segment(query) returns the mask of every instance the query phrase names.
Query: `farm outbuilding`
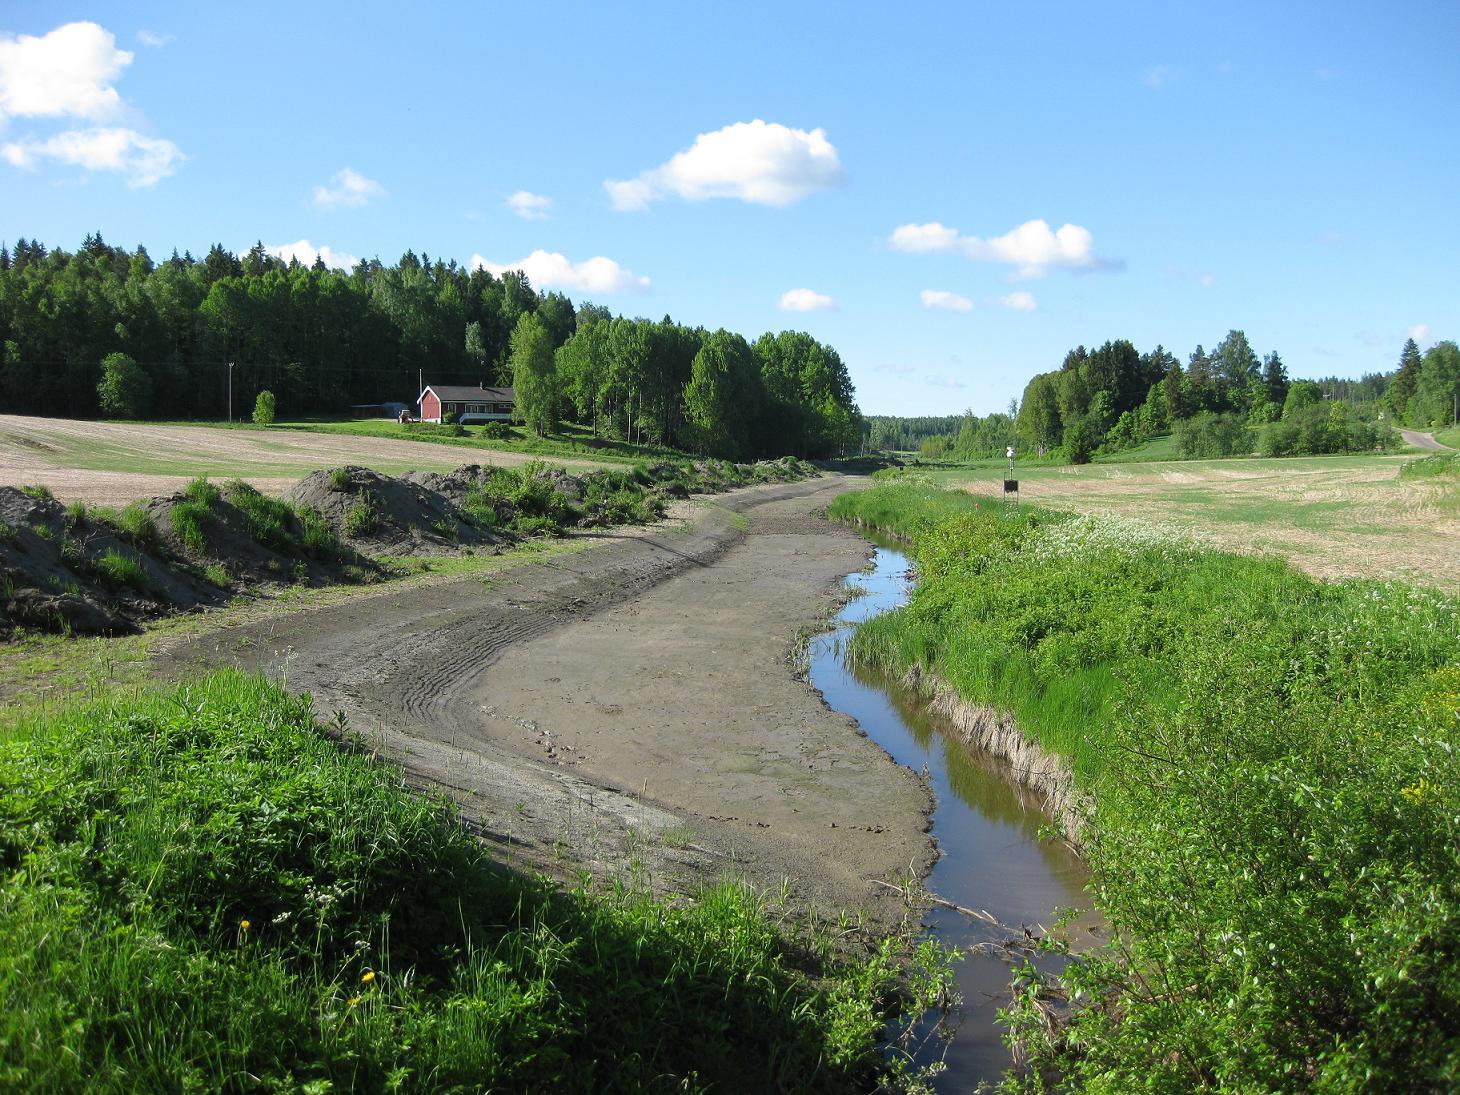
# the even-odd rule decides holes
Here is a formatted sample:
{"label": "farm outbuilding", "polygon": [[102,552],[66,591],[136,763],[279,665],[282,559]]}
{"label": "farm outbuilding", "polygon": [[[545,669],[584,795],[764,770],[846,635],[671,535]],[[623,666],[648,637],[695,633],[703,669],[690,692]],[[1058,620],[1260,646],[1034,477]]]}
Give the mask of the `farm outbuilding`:
{"label": "farm outbuilding", "polygon": [[463,424],[478,424],[493,421],[509,421],[512,417],[515,401],[514,389],[509,387],[427,385],[419,396],[420,416],[422,421],[440,423],[448,415],[454,416],[454,420]]}

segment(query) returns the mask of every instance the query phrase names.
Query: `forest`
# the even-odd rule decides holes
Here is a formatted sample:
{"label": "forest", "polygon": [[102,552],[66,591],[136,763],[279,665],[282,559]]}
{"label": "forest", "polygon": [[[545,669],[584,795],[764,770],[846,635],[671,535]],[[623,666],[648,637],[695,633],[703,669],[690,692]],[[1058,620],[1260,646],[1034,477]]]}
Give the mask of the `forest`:
{"label": "forest", "polygon": [[1397,443],[1392,425],[1427,427],[1449,423],[1460,382],[1460,352],[1452,341],[1438,342],[1422,355],[1414,339],[1405,342],[1395,371],[1352,379],[1291,380],[1278,352],[1259,357],[1242,330],[1233,329],[1209,352],[1199,345],[1183,364],[1162,346],[1141,354],[1129,340],[1110,341],[1092,351],[1080,346],[1068,352],[1059,370],[1035,375],[1027,385],[1018,409],[1017,432],[1022,445],[1041,454],[1057,446],[1072,463],[1086,463],[1096,454],[1130,449],[1160,434],[1174,434],[1178,454],[1199,457],[1261,454],[1271,456],[1368,451]]}
{"label": "forest", "polygon": [[495,275],[408,250],[394,267],[363,260],[351,272],[281,260],[259,243],[240,257],[216,244],[200,260],[186,253],[155,263],[142,245],[132,251],[107,244],[97,232],[72,253],[24,239],[0,250],[0,404],[9,412],[82,418],[223,419],[229,411],[230,370],[235,417],[246,418],[259,392],[273,392],[280,419],[347,414],[351,403],[414,402],[423,384],[516,384],[523,420],[537,432],[551,431],[561,419],[591,424],[596,432],[739,459],[762,455],[827,456],[857,445],[863,430],[848,370],[834,349],[801,332],[768,333],[752,342],[733,332],[614,315],[605,307],[534,289],[520,271]]}
{"label": "forest", "polygon": [[1035,375],[1008,413],[922,417],[867,416],[869,449],[914,452],[927,459],[971,459],[1001,456],[1011,443],[1027,454],[1067,459],[1073,464],[1134,448],[1157,436],[1172,434],[1178,455],[1192,457],[1250,455],[1280,456],[1369,451],[1398,444],[1391,426],[1430,428],[1452,423],[1460,390],[1460,352],[1452,341],[1438,342],[1422,354],[1414,339],[1406,340],[1395,370],[1354,379],[1331,377],[1293,381],[1277,352],[1259,358],[1241,330],[1233,330],[1209,352],[1198,346],[1184,364],[1161,346],[1142,354],[1129,340],[1112,340],[1091,351],[1080,345],[1068,353],[1059,369]]}

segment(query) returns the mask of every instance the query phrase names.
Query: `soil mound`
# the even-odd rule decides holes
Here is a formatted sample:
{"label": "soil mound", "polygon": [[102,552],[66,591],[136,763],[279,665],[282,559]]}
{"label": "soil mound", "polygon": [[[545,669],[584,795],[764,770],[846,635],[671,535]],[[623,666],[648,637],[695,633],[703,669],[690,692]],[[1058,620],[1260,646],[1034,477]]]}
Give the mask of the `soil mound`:
{"label": "soil mound", "polygon": [[468,465],[446,474],[409,472],[401,479],[354,465],[310,474],[286,493],[286,500],[297,506],[307,506],[319,513],[339,537],[363,552],[382,555],[434,555],[455,553],[464,545],[494,545],[500,537],[461,510],[473,482],[481,480],[484,469]]}
{"label": "soil mound", "polygon": [[[229,593],[171,555],[151,521],[135,517],[124,527],[80,506],[65,507],[52,498],[0,486],[0,635],[19,628],[80,634],[122,634],[137,631],[137,621],[225,601]],[[128,512],[129,518],[146,511],[137,508]]]}

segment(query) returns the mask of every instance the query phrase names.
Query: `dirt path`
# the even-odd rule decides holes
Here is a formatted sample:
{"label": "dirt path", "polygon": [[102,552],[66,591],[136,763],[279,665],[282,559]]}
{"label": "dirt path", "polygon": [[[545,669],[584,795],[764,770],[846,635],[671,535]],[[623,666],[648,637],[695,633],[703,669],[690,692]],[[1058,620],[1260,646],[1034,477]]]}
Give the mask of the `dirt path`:
{"label": "dirt path", "polygon": [[[241,477],[265,493],[280,494],[309,472],[354,463],[392,474],[408,470],[448,471],[464,463],[520,464],[534,457],[513,452],[388,438],[282,430],[263,431],[137,423],[114,423],[0,415],[0,486],[46,485],[59,500],[119,506],[140,498],[174,493],[202,473],[218,479]],[[569,458],[551,458],[554,464],[589,467],[599,462]]]}
{"label": "dirt path", "polygon": [[1399,432],[1405,443],[1411,446],[1427,450],[1440,451],[1450,451],[1450,447],[1439,442],[1432,433],[1409,430],[1400,428]]}
{"label": "dirt path", "polygon": [[817,515],[846,482],[835,477],[738,491],[702,506],[688,526],[623,531],[599,547],[508,573],[487,587],[473,579],[351,601],[287,619],[241,627],[172,653],[177,664],[234,662],[285,677],[290,688],[312,691],[322,714],[342,709],[366,740],[403,765],[412,782],[448,791],[508,862],[564,874],[586,867],[599,876],[636,873],[659,888],[682,888],[734,869],[771,888],[788,878],[796,899],[824,910],[857,909],[884,926],[902,914],[895,896],[865,880],[925,873],[934,853],[926,829],[930,792],[797,677],[788,659],[797,632],[820,627],[840,576],[863,564],[871,552],[864,540]]}

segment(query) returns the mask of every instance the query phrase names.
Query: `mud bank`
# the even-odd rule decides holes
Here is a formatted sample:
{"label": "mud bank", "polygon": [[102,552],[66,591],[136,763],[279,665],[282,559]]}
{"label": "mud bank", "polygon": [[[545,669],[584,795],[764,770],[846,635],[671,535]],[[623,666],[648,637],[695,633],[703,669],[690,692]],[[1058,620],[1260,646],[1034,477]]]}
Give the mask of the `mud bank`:
{"label": "mud bank", "polygon": [[913,665],[904,672],[899,682],[925,700],[928,711],[938,718],[967,748],[988,753],[1008,763],[1008,778],[1037,794],[1043,814],[1060,824],[1067,839],[1078,849],[1082,826],[1093,810],[1091,799],[1075,785],[1073,774],[1064,759],[1047,751],[1021,731],[1011,716],[989,707],[968,702],[955,689],[935,673]]}
{"label": "mud bank", "polygon": [[226,663],[263,671],[313,695],[322,716],[340,711],[361,743],[399,764],[408,783],[454,797],[469,823],[510,863],[567,878],[584,869],[601,878],[631,875],[661,891],[684,891],[732,871],[772,889],[787,881],[797,903],[823,911],[858,910],[878,929],[893,927],[906,914],[900,898],[870,881],[922,876],[933,864],[928,789],[797,677],[789,655],[800,635],[819,629],[844,575],[864,565],[867,542],[821,514],[846,481],[829,477],[739,490],[693,507],[693,517],[682,524],[608,531],[600,546],[496,576],[368,595],[283,618],[236,627],[170,651],[166,671]]}

